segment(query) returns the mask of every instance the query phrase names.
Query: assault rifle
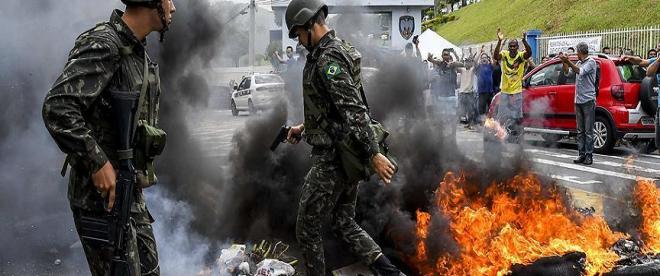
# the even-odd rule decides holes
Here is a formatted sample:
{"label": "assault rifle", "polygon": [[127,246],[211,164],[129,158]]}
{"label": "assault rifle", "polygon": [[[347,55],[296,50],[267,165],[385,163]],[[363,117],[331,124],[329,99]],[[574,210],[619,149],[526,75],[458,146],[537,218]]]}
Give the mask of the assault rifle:
{"label": "assault rifle", "polygon": [[118,140],[117,154],[119,162],[117,167],[118,171],[115,190],[116,198],[110,213],[100,218],[95,217],[81,216],[81,237],[87,242],[103,246],[110,246],[113,250],[110,262],[110,270],[105,273],[110,276],[131,275],[136,275],[136,271],[133,271],[129,263],[127,248],[127,239],[130,232],[130,210],[134,200],[133,193],[137,179],[136,173],[133,163],[133,138],[136,127],[136,112],[140,94],[133,92],[123,92],[111,91],[111,101],[114,118],[118,132]]}

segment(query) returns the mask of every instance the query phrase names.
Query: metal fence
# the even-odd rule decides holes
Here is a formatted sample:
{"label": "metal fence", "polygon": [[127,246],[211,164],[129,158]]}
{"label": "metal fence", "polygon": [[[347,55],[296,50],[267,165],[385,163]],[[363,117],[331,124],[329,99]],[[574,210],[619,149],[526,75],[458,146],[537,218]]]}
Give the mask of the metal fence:
{"label": "metal fence", "polygon": [[538,56],[540,57],[548,55],[548,44],[550,40],[557,39],[596,37],[598,36],[602,37],[601,47],[610,47],[613,54],[618,55],[625,49],[629,48],[633,50],[635,55],[639,55],[645,58],[648,50],[656,47],[660,41],[660,26],[651,26],[647,27],[622,28],[599,31],[576,32],[570,33],[562,33],[549,36],[542,36],[538,38]]}
{"label": "metal fence", "polygon": [[[539,58],[548,55],[548,45],[550,40],[557,39],[574,39],[594,37],[602,36],[601,47],[610,47],[613,54],[617,55],[626,48],[632,49],[634,54],[646,58],[648,49],[655,49],[660,42],[660,26],[649,26],[647,27],[621,28],[598,31],[563,33],[555,34],[547,36],[541,36],[537,38],[538,49],[537,56]],[[492,54],[497,41],[491,41],[487,42],[460,46],[467,57],[470,50],[474,53],[478,53],[483,44],[487,53]],[[602,50],[598,48],[598,53]]]}

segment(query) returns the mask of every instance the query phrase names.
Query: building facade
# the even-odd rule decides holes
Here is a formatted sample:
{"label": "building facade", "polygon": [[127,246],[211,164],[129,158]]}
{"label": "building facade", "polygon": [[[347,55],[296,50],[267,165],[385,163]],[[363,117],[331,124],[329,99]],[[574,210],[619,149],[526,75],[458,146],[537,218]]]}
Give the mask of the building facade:
{"label": "building facade", "polygon": [[[382,41],[381,45],[385,45],[394,49],[403,49],[407,43],[412,42],[412,38],[416,35],[421,34],[422,12],[423,10],[434,6],[434,1],[430,0],[409,0],[405,1],[399,0],[327,0],[325,1],[329,8],[330,16],[341,14],[377,14],[381,17],[389,17],[390,20],[381,20],[381,22],[387,22],[388,26],[381,26],[382,32],[366,34],[370,39],[378,40]],[[275,14],[276,20],[280,20],[282,46],[284,50],[287,46],[296,46],[297,42],[288,38],[288,34],[284,14],[289,1],[272,1],[272,8]]]}

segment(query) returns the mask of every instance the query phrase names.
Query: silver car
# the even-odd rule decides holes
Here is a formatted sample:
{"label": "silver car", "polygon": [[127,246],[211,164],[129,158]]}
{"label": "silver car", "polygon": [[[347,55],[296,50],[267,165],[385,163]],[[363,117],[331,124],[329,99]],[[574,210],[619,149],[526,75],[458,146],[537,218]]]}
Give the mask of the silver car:
{"label": "silver car", "polygon": [[255,114],[258,110],[262,110],[271,106],[274,102],[283,98],[284,96],[284,81],[279,75],[271,74],[263,74],[255,73],[251,75],[243,77],[239,85],[235,86],[231,98],[231,107],[233,116],[238,116],[240,111],[248,111],[252,114]]}

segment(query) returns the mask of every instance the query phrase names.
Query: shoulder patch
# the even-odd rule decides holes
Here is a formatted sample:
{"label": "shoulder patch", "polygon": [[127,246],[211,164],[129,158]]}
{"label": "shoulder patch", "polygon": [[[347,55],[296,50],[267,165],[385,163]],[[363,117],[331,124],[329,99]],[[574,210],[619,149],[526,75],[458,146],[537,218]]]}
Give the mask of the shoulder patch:
{"label": "shoulder patch", "polygon": [[341,68],[337,63],[333,62],[325,66],[324,71],[324,73],[327,79],[330,80],[341,73]]}

